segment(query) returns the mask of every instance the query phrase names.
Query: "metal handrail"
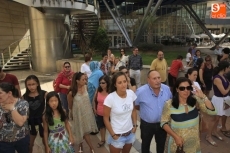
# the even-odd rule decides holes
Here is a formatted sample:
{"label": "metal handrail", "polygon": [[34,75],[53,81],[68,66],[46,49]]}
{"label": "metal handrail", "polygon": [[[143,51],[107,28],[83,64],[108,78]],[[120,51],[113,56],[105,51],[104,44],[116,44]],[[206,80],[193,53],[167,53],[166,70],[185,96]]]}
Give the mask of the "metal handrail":
{"label": "metal handrail", "polygon": [[[29,48],[31,43],[30,42],[30,35],[26,35],[28,36],[25,36],[22,38],[12,43],[7,47],[0,52],[1,56],[0,57],[0,65],[1,63],[3,67],[4,66],[12,56],[12,54],[16,51],[12,52],[11,51],[11,46],[16,44],[17,42],[17,46],[16,49],[18,46],[19,54],[21,51],[20,42],[25,39],[29,40],[28,41],[28,47],[26,47],[26,49]],[[5,54],[8,58],[9,56],[9,59],[6,59],[4,55]]]}
{"label": "metal handrail", "polygon": [[[14,44],[18,42],[19,43],[20,41],[26,38],[30,38],[30,35],[26,35],[28,36],[25,36],[22,38],[12,43],[7,47],[3,49],[0,53],[0,54],[5,52],[6,48],[7,49]],[[18,44],[18,45],[19,45],[19,44]]]}

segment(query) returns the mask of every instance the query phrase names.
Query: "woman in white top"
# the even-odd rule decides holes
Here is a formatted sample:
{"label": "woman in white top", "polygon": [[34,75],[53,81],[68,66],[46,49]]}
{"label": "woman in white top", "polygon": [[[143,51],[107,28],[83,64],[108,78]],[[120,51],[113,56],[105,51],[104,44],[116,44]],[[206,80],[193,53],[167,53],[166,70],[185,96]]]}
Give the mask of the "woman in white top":
{"label": "woman in white top", "polygon": [[110,62],[112,65],[114,63],[115,57],[112,53],[110,49],[108,49],[107,52],[108,58],[107,62]]}
{"label": "woman in white top", "polygon": [[125,54],[125,50],[123,49],[121,49],[120,52],[121,53],[120,56],[120,61],[121,61],[126,64],[124,65],[127,65],[128,61],[128,55]]}
{"label": "woman in white top", "polygon": [[185,78],[186,77],[193,82],[191,83],[196,86],[200,89],[201,89],[201,88],[198,82],[196,82],[197,76],[198,76],[198,72],[197,69],[193,68],[189,68],[191,69],[188,69],[187,73],[185,74]]}
{"label": "woman in white top", "polygon": [[92,73],[90,69],[89,64],[92,58],[89,54],[86,54],[85,57],[85,64],[84,62],[81,66],[81,73],[83,73],[87,75],[87,77],[88,79],[91,74]]}
{"label": "woman in white top", "polygon": [[108,141],[107,141],[109,145],[110,153],[118,153],[122,152],[125,153],[129,153],[133,143],[134,143],[135,139],[135,134],[137,126],[137,115],[136,111],[134,107],[134,102],[137,97],[133,91],[129,89],[127,89],[127,79],[126,75],[122,72],[118,72],[113,75],[111,82],[110,93],[106,98],[104,102],[104,122],[106,127],[109,132]]}
{"label": "woman in white top", "polygon": [[189,66],[191,62],[192,58],[191,54],[192,52],[192,48],[189,48],[189,49],[186,55],[186,60],[187,66]]}
{"label": "woman in white top", "polygon": [[114,63],[111,68],[111,72],[112,74],[119,71],[119,67],[121,66],[125,66],[125,62],[124,64],[117,56],[114,61]]}

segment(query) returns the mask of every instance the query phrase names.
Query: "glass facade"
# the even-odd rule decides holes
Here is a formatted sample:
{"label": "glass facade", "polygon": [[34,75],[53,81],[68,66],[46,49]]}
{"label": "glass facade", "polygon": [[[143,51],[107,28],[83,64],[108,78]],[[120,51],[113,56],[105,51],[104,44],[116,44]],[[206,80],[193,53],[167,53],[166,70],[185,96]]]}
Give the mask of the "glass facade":
{"label": "glass facade", "polygon": [[[158,9],[155,17],[149,16],[146,21],[147,25],[143,34],[139,42],[157,43],[162,40],[169,38],[180,39],[184,39],[192,34],[198,34],[203,33],[203,31],[193,18],[190,15],[181,5],[166,5],[162,6]],[[122,20],[125,25],[131,39],[132,40],[134,39],[146,10],[146,6],[132,6],[129,4],[124,5],[124,3],[120,6],[117,7],[121,15]],[[117,44],[121,44],[125,45],[127,44],[118,27],[107,10],[107,11],[102,14],[103,25],[107,28],[111,41],[112,39],[111,47],[116,47]],[[204,24],[206,12],[207,3],[198,3],[191,6]],[[113,9],[114,15],[116,10]],[[127,13],[131,11],[133,13]]]}

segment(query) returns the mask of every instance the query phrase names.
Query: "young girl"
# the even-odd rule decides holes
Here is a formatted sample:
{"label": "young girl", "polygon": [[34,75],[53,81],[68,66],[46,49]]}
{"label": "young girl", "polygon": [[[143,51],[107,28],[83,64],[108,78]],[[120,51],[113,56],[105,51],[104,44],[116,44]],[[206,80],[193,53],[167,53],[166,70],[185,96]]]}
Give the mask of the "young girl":
{"label": "young girl", "polygon": [[[45,99],[47,92],[43,90],[41,90],[40,83],[38,79],[35,75],[30,75],[26,78],[25,83],[26,91],[23,97],[29,104],[29,115],[28,122],[30,129],[30,143],[29,152],[32,153],[33,151],[33,147],[34,143],[37,133],[36,126],[38,126],[40,137],[44,138],[43,137],[43,132],[42,119],[42,115],[44,111],[45,105]],[[43,139],[43,143],[44,145],[44,141]]]}
{"label": "young girl", "polygon": [[105,125],[103,119],[103,105],[104,101],[107,96],[109,91],[110,81],[110,77],[106,75],[105,75],[101,77],[100,76],[99,83],[100,84],[99,86],[94,97],[94,102],[93,106],[95,115],[96,115],[98,128],[99,128],[101,137],[101,141],[97,146],[98,148],[103,146],[105,143],[105,131],[106,133]]}
{"label": "young girl", "polygon": [[74,151],[72,145],[74,141],[73,138],[69,123],[66,115],[62,107],[60,98],[56,92],[52,91],[47,94],[46,99],[46,108],[45,112],[43,116],[44,136],[45,149],[46,153],[73,153]]}

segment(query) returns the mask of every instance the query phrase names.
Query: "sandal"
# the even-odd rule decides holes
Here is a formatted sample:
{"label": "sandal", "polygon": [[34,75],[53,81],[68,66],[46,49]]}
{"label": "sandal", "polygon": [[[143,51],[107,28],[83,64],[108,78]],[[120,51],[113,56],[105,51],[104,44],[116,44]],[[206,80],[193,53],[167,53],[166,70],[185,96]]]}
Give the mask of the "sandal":
{"label": "sandal", "polygon": [[230,137],[230,131],[226,131],[220,130],[224,136],[228,137],[229,139]]}
{"label": "sandal", "polygon": [[216,142],[212,140],[210,136],[206,136],[206,141],[209,143],[213,146],[217,147],[217,146]]}
{"label": "sandal", "polygon": [[213,136],[218,139],[218,140],[223,141],[223,138],[217,134],[212,134],[212,136]]}
{"label": "sandal", "polygon": [[98,143],[97,148],[99,148],[103,146],[104,146],[105,142],[106,141],[100,141],[102,142]]}

